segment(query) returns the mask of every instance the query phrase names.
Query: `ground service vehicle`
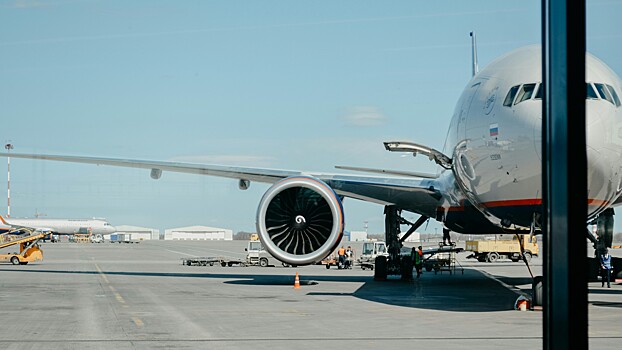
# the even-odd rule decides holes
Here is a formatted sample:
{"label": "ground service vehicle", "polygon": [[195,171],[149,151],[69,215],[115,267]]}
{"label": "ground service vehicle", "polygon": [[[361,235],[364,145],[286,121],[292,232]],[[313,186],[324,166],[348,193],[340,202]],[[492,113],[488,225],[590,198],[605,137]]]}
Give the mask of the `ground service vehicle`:
{"label": "ground service vehicle", "polygon": [[369,242],[364,242],[361,254],[357,262],[361,267],[364,271],[367,268],[373,270],[376,258],[376,257],[381,256],[388,257],[388,253],[386,243],[382,241],[371,241]]}
{"label": "ground service vehicle", "polygon": [[265,250],[260,240],[252,240],[248,242],[248,247],[244,249],[247,253],[246,260],[246,264],[249,266],[257,266],[257,265],[262,267],[273,266],[281,263],[276,259],[269,253]]}
{"label": "ground service vehicle", "polygon": [[0,248],[4,248],[13,245],[19,245],[20,249],[19,253],[0,254],[0,262],[4,262],[8,261],[15,265],[25,265],[31,262],[43,260],[43,254],[37,243],[47,235],[47,233],[38,233],[40,234],[19,235],[11,237],[4,237],[6,240],[0,244]]}
{"label": "ground service vehicle", "polygon": [[327,268],[325,269],[330,269],[331,266],[335,266],[339,269],[351,269],[354,263],[354,252],[352,251],[351,255],[346,257],[344,261],[340,263],[338,255],[334,253],[328,256],[319,263],[323,265]]}
{"label": "ground service vehicle", "polygon": [[515,262],[522,260],[521,255],[521,244],[522,244],[524,255],[527,261],[530,261],[532,256],[538,256],[539,252],[539,248],[537,242],[536,237],[531,237],[528,235],[518,235],[519,239],[515,237],[511,240],[484,240],[466,241],[465,250],[473,253],[466,258],[474,258],[481,262],[494,262],[502,258],[509,259]]}

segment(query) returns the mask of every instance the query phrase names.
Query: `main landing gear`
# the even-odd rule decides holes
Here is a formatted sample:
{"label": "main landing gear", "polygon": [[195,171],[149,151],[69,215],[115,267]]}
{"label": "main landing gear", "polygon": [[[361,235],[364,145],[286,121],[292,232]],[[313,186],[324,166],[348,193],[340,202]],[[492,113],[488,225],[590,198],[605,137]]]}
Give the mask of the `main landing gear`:
{"label": "main landing gear", "polygon": [[[603,252],[610,248],[611,248],[613,240],[614,217],[614,210],[610,208],[602,212],[591,224],[597,224],[596,236],[588,228],[586,231],[587,238],[592,242],[595,250],[595,257],[598,259]],[[532,293],[533,297],[532,304],[541,307],[543,299],[542,276],[538,276],[534,278],[532,287],[533,291]]]}
{"label": "main landing gear", "polygon": [[[388,249],[389,256],[378,256],[375,261],[374,280],[386,280],[388,275],[400,275],[402,280],[409,281],[413,279],[413,257],[410,255],[401,255],[400,253],[403,246],[403,241],[426,221],[429,217],[421,216],[414,224],[401,217],[401,210],[396,206],[385,206],[385,239]],[[400,224],[411,225],[410,229],[405,233],[400,240]]]}
{"label": "main landing gear", "polygon": [[596,220],[597,230],[597,235],[596,240],[594,245],[595,251],[595,256],[599,257],[603,252],[612,247],[613,240],[614,218],[614,208],[609,208],[599,215]]}

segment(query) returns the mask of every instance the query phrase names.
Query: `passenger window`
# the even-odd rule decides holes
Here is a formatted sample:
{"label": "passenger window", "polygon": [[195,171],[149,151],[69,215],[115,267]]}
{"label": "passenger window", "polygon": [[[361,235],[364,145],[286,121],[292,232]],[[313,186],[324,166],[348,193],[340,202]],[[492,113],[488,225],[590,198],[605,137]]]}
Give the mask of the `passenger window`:
{"label": "passenger window", "polygon": [[604,99],[615,105],[615,103],[611,95],[604,85],[605,84],[598,83],[594,83],[594,85],[596,88],[600,96]]}
{"label": "passenger window", "polygon": [[621,105],[622,104],[618,95],[614,88],[610,85],[606,85],[614,100],[617,107],[620,107]]}
{"label": "passenger window", "polygon": [[534,91],[536,85],[537,84],[534,83],[530,84],[524,84],[520,90],[517,96],[515,104],[517,104],[523,101],[530,99]]}
{"label": "passenger window", "polygon": [[539,83],[538,86],[537,91],[534,97],[534,99],[542,99],[544,87],[543,83]]}
{"label": "passenger window", "polygon": [[512,105],[513,102],[519,87],[521,87],[518,85],[511,88],[505,98],[503,105],[508,107]]}
{"label": "passenger window", "polygon": [[586,89],[587,99],[597,99],[599,98],[594,89],[591,83],[586,83]]}

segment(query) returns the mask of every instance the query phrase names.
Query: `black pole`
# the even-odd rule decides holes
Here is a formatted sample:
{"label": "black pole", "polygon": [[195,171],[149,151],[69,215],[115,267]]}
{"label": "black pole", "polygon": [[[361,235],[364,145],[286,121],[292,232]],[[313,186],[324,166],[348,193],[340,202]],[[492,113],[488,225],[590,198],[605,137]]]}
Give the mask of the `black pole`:
{"label": "black pole", "polygon": [[545,250],[544,255],[544,301],[543,344],[544,349],[588,348],[587,323],[587,263],[585,233],[587,217],[587,171],[585,105],[586,92],[585,81],[585,0],[543,0],[542,13],[543,27],[543,81],[545,86],[542,133],[542,173],[544,229]]}

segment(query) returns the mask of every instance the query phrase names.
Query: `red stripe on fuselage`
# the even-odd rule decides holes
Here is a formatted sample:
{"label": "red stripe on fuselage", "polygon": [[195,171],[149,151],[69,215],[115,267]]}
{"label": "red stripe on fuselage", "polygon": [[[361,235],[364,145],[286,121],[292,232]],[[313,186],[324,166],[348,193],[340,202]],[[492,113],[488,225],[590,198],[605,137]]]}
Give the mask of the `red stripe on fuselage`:
{"label": "red stripe on fuselage", "polygon": [[[502,207],[527,206],[542,205],[542,199],[519,199],[515,200],[511,200],[495,201],[480,203],[485,207],[489,208]],[[588,199],[587,202],[588,206],[606,206],[610,204],[610,202],[598,199]],[[464,211],[464,206],[453,206],[446,209],[451,212],[458,211]],[[438,210],[443,210],[443,208],[439,206]]]}

